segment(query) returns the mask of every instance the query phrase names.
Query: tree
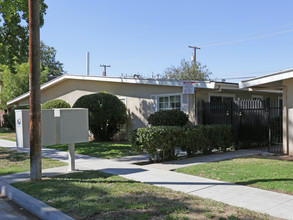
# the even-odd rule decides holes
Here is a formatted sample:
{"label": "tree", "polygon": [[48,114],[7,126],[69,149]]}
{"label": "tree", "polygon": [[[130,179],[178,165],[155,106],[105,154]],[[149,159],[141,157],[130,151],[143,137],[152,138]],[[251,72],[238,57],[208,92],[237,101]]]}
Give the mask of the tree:
{"label": "tree", "polygon": [[[17,64],[12,68],[14,69],[16,73],[15,74],[11,73],[11,71],[9,67],[4,65],[0,66],[1,77],[2,85],[2,90],[0,94],[0,98],[1,108],[3,109],[7,108],[7,101],[8,101],[20,95],[29,91],[29,62],[21,64]],[[41,84],[47,81],[48,70],[47,68],[41,72]]]}
{"label": "tree", "polygon": [[48,68],[49,74],[55,76],[59,76],[63,74],[64,72],[63,68],[63,64],[56,60],[56,51],[54,48],[44,44],[42,41],[40,47],[40,51],[41,69],[43,70],[46,68]]}
{"label": "tree", "polygon": [[[0,3],[0,61],[0,65],[8,65],[8,66],[12,72],[15,72],[14,65],[24,63],[28,61],[28,48],[29,44],[28,42],[29,38],[28,17],[28,0],[1,0]],[[44,15],[46,12],[47,6],[44,2],[44,0],[40,0],[40,26],[43,26],[44,22]]]}
{"label": "tree", "polygon": [[52,100],[46,101],[46,102],[42,104],[41,108],[44,109],[48,109],[63,108],[71,108],[70,104],[63,100],[57,99]]}
{"label": "tree", "polygon": [[184,59],[183,59],[179,67],[172,66],[166,69],[165,72],[163,76],[163,78],[173,79],[184,80],[200,80],[198,81],[208,80],[211,73],[212,72],[209,72],[206,66],[202,66],[201,63],[198,62],[197,61],[195,65],[192,61],[189,62]]}

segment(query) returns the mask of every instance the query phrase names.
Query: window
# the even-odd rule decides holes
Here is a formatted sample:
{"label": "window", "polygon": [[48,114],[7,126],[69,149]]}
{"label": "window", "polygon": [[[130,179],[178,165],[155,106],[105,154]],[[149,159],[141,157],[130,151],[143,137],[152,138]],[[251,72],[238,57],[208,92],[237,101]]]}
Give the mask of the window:
{"label": "window", "polygon": [[159,102],[158,110],[167,110],[172,109],[181,110],[181,95],[174,95],[170,96],[164,96],[158,97],[158,104]]}
{"label": "window", "polygon": [[230,102],[234,100],[234,96],[233,95],[225,94],[213,94],[209,96],[210,102],[213,103],[226,102],[226,103]]}

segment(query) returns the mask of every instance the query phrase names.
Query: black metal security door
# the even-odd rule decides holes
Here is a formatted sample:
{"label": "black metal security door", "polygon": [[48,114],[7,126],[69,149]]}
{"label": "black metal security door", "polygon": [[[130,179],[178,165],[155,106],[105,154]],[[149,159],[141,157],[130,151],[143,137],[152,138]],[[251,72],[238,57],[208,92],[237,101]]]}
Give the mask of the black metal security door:
{"label": "black metal security door", "polygon": [[281,143],[282,139],[282,106],[279,106],[278,103],[270,103],[269,98],[265,101],[261,100],[242,100],[238,99],[237,101],[227,102],[206,102],[202,101],[197,104],[197,113],[198,123],[205,125],[212,124],[231,124],[233,129],[234,141],[237,146],[241,148],[258,147],[268,146],[271,143]]}

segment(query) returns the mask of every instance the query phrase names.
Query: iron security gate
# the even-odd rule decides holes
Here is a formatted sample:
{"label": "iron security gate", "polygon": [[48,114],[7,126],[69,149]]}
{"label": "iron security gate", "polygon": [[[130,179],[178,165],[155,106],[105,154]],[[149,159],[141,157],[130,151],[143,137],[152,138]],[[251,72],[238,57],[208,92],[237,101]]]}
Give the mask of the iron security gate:
{"label": "iron security gate", "polygon": [[233,129],[234,141],[237,146],[241,148],[254,147],[263,147],[273,143],[281,143],[282,139],[282,107],[277,102],[272,104],[268,98],[266,101],[260,100],[242,100],[238,99],[237,101],[212,103],[204,101],[197,103],[197,113],[198,122],[205,125],[212,124],[231,124]]}

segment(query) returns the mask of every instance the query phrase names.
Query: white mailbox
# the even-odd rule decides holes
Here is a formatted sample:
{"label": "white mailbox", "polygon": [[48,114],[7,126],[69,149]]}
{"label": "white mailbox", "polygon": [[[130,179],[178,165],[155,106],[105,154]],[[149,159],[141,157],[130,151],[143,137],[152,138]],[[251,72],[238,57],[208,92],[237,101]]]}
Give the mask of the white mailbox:
{"label": "white mailbox", "polygon": [[66,108],[64,109],[54,109],[54,115],[56,123],[56,144],[70,144],[77,143],[88,142],[88,110],[79,108],[71,109]]}
{"label": "white mailbox", "polygon": [[[29,148],[30,146],[30,129],[29,125],[30,121],[29,114],[29,110],[15,110],[16,135],[16,139],[17,147],[24,148]],[[52,110],[42,110],[41,115],[41,122],[42,120],[41,127],[42,134],[41,139],[41,145],[44,146],[55,145],[56,143],[56,124],[54,118],[54,111]]]}
{"label": "white mailbox", "polygon": [[[84,142],[88,142],[88,109],[72,108],[74,109],[61,109],[45,110],[41,110],[41,145],[46,146],[58,144],[71,144]],[[24,148],[29,148],[30,146],[29,110],[15,110],[16,131],[17,147]]]}
{"label": "white mailbox", "polygon": [[[69,154],[68,153],[69,165],[69,170],[75,170],[75,155],[74,151],[75,147],[75,143],[88,142],[88,109],[75,108],[71,109],[66,108],[64,109],[41,110],[41,145],[46,146],[58,144],[68,144]],[[17,147],[24,148],[30,148],[30,129],[29,122],[30,124],[29,110],[15,110],[16,131]]]}

